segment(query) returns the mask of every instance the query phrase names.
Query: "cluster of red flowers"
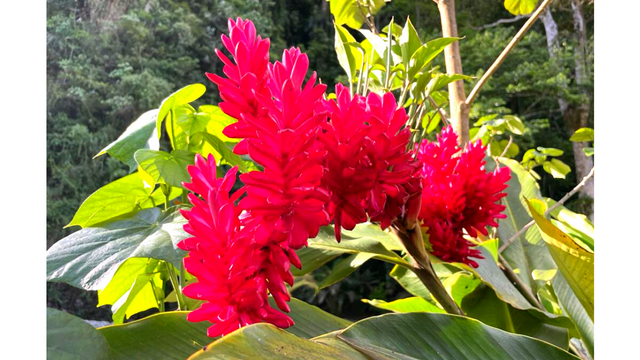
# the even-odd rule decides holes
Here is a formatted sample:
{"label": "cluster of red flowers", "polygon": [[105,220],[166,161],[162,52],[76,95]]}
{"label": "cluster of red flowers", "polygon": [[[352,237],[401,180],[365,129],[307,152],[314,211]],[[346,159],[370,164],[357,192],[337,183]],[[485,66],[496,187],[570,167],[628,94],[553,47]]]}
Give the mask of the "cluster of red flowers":
{"label": "cluster of red flowers", "polygon": [[187,317],[189,321],[202,321],[209,320],[215,323],[208,330],[208,335],[213,337],[229,333],[243,326],[258,322],[269,322],[281,327],[287,327],[293,324],[292,320],[284,314],[271,308],[268,302],[266,289],[269,287],[264,276],[259,276],[259,259],[262,255],[251,244],[255,235],[256,227],[242,226],[239,215],[241,210],[234,204],[243,192],[239,191],[230,196],[238,168],[234,167],[223,178],[217,179],[215,160],[211,154],[207,160],[198,155],[195,161],[195,166],[188,166],[188,171],[191,176],[191,183],[184,183],[187,188],[200,196],[189,193],[189,199],[194,206],[188,211],[183,209],[181,213],[189,221],[184,227],[185,231],[194,236],[179,242],[178,247],[190,253],[184,260],[185,269],[198,278],[198,282],[189,285],[183,289],[183,294],[189,297],[208,301],[199,308],[189,313]]}
{"label": "cluster of red flowers", "polygon": [[395,218],[404,213],[406,203],[413,204],[416,209],[421,187],[418,171],[419,165],[411,151],[406,151],[411,131],[407,128],[402,129],[408,118],[403,108],[397,109],[396,101],[392,93],[387,93],[382,97],[372,92],[366,97],[356,94],[352,98],[348,89],[339,83],[336,87],[336,100],[325,101],[326,108],[330,115],[330,120],[324,123],[320,139],[326,150],[324,185],[332,195],[329,210],[334,222],[336,239],[340,241],[341,227],[351,231],[357,224],[367,221],[367,214],[372,221],[380,222],[383,229],[387,228]]}
{"label": "cluster of red flowers", "polygon": [[[423,166],[409,147],[410,129],[406,128],[407,114],[397,103],[392,93],[352,96],[347,88],[339,84],[336,88],[336,100],[323,100],[326,85],[317,84],[315,71],[305,83],[309,63],[308,57],[296,48],[285,50],[281,61],[269,62],[269,40],[259,37],[251,20],[229,20],[230,36],[222,35],[223,44],[232,55],[230,59],[217,50],[217,54],[224,64],[224,77],[213,74],[206,74],[219,88],[222,99],[220,108],[238,121],[224,129],[225,136],[242,139],[233,150],[239,154],[247,154],[265,169],[239,175],[245,187],[229,196],[238,170],[234,167],[223,179],[216,179],[214,158],[197,158],[195,166],[190,166],[191,183],[184,185],[202,198],[189,194],[193,209],[182,212],[189,222],[184,229],[194,236],[178,244],[190,254],[185,260],[185,268],[200,281],[183,289],[186,296],[208,301],[188,316],[189,321],[212,321],[209,336],[224,335],[240,327],[257,322],[269,322],[283,328],[294,324],[289,317],[269,306],[268,293],[282,311],[289,312],[290,295],[284,283],[294,285],[290,266],[302,267],[295,252],[318,234],[320,228],[334,221],[336,239],[340,241],[341,228],[350,229],[369,219],[386,228],[399,218],[421,218],[430,229],[434,252],[445,260],[458,261],[461,244],[450,250],[449,238],[461,238],[457,232],[466,229],[471,235],[481,225],[492,224],[501,209],[487,207],[486,201],[496,201],[495,192],[483,197],[484,186],[493,186],[493,180],[482,176],[483,170],[475,147],[461,156],[464,160],[450,160],[455,152],[448,148],[437,157],[444,169],[433,169],[429,159],[433,146],[425,144],[420,148],[420,160],[427,161]],[[456,193],[439,190],[443,185],[421,179],[438,171],[449,171],[450,175],[436,175],[433,181],[453,182],[455,175],[467,182],[456,182]],[[451,194],[456,201],[451,210],[433,209],[423,203],[442,196],[434,206],[449,201]],[[476,256],[465,242],[468,256]],[[460,213],[448,218],[454,207]],[[442,247],[435,239],[446,239]]]}
{"label": "cluster of red flowers", "polygon": [[451,126],[443,129],[436,142],[423,141],[419,146],[418,157],[422,165],[421,169],[423,186],[421,208],[418,218],[427,230],[433,254],[444,261],[465,263],[476,268],[478,264],[469,257],[483,258],[479,250],[471,248],[475,245],[463,238],[463,229],[472,237],[476,237],[478,232],[488,236],[487,226],[498,226],[495,219],[507,217],[502,212],[506,208],[498,202],[507,194],[502,191],[508,187],[506,183],[510,178],[510,171],[507,167],[496,169],[492,174],[484,170],[486,148],[478,141],[462,149],[457,145],[458,139]]}

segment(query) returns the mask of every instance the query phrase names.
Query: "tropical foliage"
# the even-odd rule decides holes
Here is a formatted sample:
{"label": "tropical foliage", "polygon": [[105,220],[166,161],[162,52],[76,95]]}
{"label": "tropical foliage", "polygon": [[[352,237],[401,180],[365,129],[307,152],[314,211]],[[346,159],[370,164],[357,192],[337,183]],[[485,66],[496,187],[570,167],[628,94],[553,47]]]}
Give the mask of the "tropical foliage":
{"label": "tropical foliage", "polygon": [[[92,358],[328,358],[555,359],[592,358],[594,346],[594,223],[563,205],[593,176],[593,169],[571,192],[543,196],[544,179],[567,179],[573,161],[562,161],[569,141],[588,144],[595,139],[592,128],[580,128],[559,147],[534,145],[537,123],[525,121],[494,96],[501,81],[512,86],[507,69],[482,93],[470,112],[469,144],[453,130],[448,112],[451,86],[458,81],[482,89],[481,74],[454,74],[441,65],[444,50],[458,42],[464,55],[467,38],[422,35],[409,17],[379,24],[389,6],[404,7],[405,2],[330,0],[335,58],[345,75],[326,72],[337,85],[331,88],[317,80],[324,76],[321,51],[293,47],[276,56],[273,50],[281,38],[267,36],[291,31],[269,24],[259,9],[270,4],[215,3],[215,8],[248,15],[229,20],[228,33],[220,37],[207,24],[221,21],[205,6],[187,10],[179,5],[170,11],[155,3],[147,10],[130,11],[118,19],[121,34],[105,32],[102,47],[70,17],[55,15],[48,20],[51,33],[71,40],[50,50],[51,58],[62,52],[72,59],[49,72],[66,91],[64,96],[50,96],[50,109],[67,109],[50,115],[50,152],[81,136],[86,142],[73,158],[93,159],[95,172],[81,175],[89,182],[72,190],[80,194],[99,180],[104,183],[80,204],[66,227],[81,227],[52,244],[47,252],[47,280],[98,293],[98,306],[110,305],[112,325],[95,329],[71,314],[48,308],[48,356]],[[362,297],[362,302],[384,314],[351,322],[291,296],[296,289],[315,293],[337,288],[366,264],[377,263],[410,296],[397,299]],[[121,54],[107,75],[118,85],[85,83],[85,71],[107,72],[88,58],[76,59],[71,53],[86,46]],[[209,93],[196,63],[178,55],[183,51],[214,53],[201,39],[212,39],[220,62],[207,76],[215,85]],[[63,171],[55,155],[50,157],[50,181],[59,185],[49,193],[50,206],[60,206],[67,187],[59,184],[60,176],[74,178],[71,164]],[[536,10],[536,1],[505,1],[504,7],[516,16]],[[91,111],[102,106],[107,118],[134,120],[121,126],[94,119]],[[154,51],[156,66],[139,73],[141,52]],[[68,114],[93,120],[67,134]],[[149,48],[150,36],[181,39],[158,48]],[[519,46],[539,42],[534,31]],[[131,43],[118,50],[110,36]],[[88,127],[104,129],[100,139]],[[593,147],[586,146],[583,155],[593,156]],[[175,87],[176,79],[192,84]],[[114,129],[125,128],[119,137]]]}

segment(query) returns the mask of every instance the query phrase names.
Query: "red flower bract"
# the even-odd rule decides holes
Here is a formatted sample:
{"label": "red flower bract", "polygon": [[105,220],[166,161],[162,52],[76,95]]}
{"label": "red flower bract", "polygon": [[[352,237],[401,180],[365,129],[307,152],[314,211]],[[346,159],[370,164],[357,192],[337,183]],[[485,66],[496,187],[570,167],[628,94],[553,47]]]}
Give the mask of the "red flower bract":
{"label": "red flower bract", "polygon": [[[402,129],[408,118],[404,109],[398,109],[393,94],[387,93],[383,97],[371,92],[366,98],[357,94],[352,97],[346,87],[339,84],[336,87],[336,100],[325,101],[325,106],[329,113],[330,121],[323,124],[324,132],[320,135],[320,139],[327,152],[323,182],[332,195],[329,209],[335,224],[336,239],[340,241],[340,228],[352,230],[356,224],[367,221],[367,213],[372,221],[380,221],[382,228],[386,228],[399,216],[405,214],[408,200],[415,199],[419,202],[421,184],[418,171],[419,165],[413,158],[413,152],[407,149],[410,133],[409,128]],[[412,213],[414,217],[418,213],[416,208]]]}
{"label": "red flower bract", "polygon": [[482,146],[480,141],[468,145],[461,151],[457,144],[457,136],[451,127],[443,129],[436,142],[423,141],[419,146],[418,157],[422,165],[423,187],[421,208],[418,217],[423,227],[427,227],[433,254],[446,261],[465,263],[474,267],[479,265],[469,257],[483,258],[479,250],[473,249],[474,244],[463,238],[463,229],[474,238],[478,232],[488,236],[487,226],[498,226],[495,219],[507,217],[502,212],[506,207],[497,202],[507,194],[502,192],[507,186],[506,182],[511,178],[509,168],[500,168],[491,173],[486,172],[484,168],[486,147]]}
{"label": "red flower bract", "polygon": [[188,171],[191,176],[191,183],[184,183],[187,188],[203,198],[189,193],[190,202],[194,205],[191,210],[181,210],[182,215],[189,221],[183,228],[193,236],[179,243],[177,247],[190,252],[184,260],[185,269],[196,277],[199,281],[184,288],[183,292],[187,297],[206,301],[201,307],[189,313],[187,319],[191,321],[209,321],[215,324],[208,329],[208,335],[212,337],[228,334],[234,330],[246,325],[259,322],[268,322],[281,327],[289,327],[294,323],[288,316],[270,307],[267,298],[267,287],[266,278],[260,274],[261,264],[261,254],[251,245],[256,229],[249,227],[242,227],[239,219],[240,209],[233,204],[242,193],[238,191],[230,197],[229,193],[235,181],[237,166],[230,170],[223,178],[217,179],[215,160],[211,154],[207,160],[198,155],[194,166],[189,166]]}
{"label": "red flower bract", "polygon": [[[266,89],[267,77],[267,67],[269,63],[269,54],[270,40],[256,36],[256,28],[251,21],[238,18],[235,22],[229,18],[229,37],[222,35],[222,42],[226,49],[231,53],[233,61],[228,58],[219,50],[215,49],[216,54],[224,64],[223,71],[228,78],[224,78],[215,74],[207,73],[207,77],[219,86],[220,97],[224,100],[219,105],[223,112],[239,121],[224,129],[224,134],[233,138],[256,138],[255,130],[242,119],[242,114],[249,114],[255,117],[259,116],[262,109],[254,94],[270,95]],[[234,147],[234,152],[240,154],[247,154],[246,141],[244,139]]]}
{"label": "red flower bract", "polygon": [[268,43],[256,36],[255,28],[251,22],[239,19],[235,22],[229,21],[231,39],[222,38],[231,54],[235,64],[218,52],[225,65],[227,79],[211,75],[211,80],[218,84],[224,101],[220,106],[225,113],[237,119],[237,123],[228,126],[224,131],[227,136],[245,138],[234,149],[235,153],[248,154],[256,162],[264,167],[264,172],[254,171],[241,175],[247,196],[240,201],[239,206],[244,212],[240,220],[244,227],[255,229],[251,245],[257,252],[257,261],[260,276],[264,278],[266,287],[280,309],[288,312],[290,297],[284,283],[294,284],[289,265],[302,266],[294,251],[306,245],[308,238],[317,236],[320,227],[329,223],[329,216],[325,209],[329,196],[320,186],[323,170],[321,163],[325,152],[317,143],[319,124],[327,119],[321,101],[326,85],[316,85],[316,73],[304,84],[309,62],[307,56],[295,48],[284,51],[282,62],[268,63]]}

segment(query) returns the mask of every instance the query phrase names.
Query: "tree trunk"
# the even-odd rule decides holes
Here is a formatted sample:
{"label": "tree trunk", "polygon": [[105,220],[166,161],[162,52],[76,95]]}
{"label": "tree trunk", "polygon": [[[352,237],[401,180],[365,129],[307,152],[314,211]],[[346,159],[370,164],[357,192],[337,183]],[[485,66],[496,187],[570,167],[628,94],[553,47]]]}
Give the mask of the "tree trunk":
{"label": "tree trunk", "polygon": [[[571,103],[561,96],[558,97],[558,102],[569,136],[579,128],[588,126],[590,103],[590,97],[586,87],[588,80],[586,54],[586,31],[579,0],[572,0],[571,4],[574,18],[574,28],[577,41],[574,57],[574,73],[576,84],[580,87],[584,97],[580,103]],[[545,29],[549,54],[552,61],[558,63],[558,27],[550,11],[546,8],[541,17]],[[582,150],[589,145],[585,142],[577,143],[573,142],[573,147],[576,177],[578,182],[587,175],[593,166],[593,158],[587,157]],[[594,198],[594,181],[592,177],[580,191],[581,197]],[[593,220],[593,206],[587,206],[585,211],[589,217]]]}
{"label": "tree trunk", "polygon": [[[466,98],[463,80],[459,80],[448,84],[450,107],[450,122],[459,138],[459,144],[464,146],[469,140],[469,109],[465,102]],[[443,37],[458,37],[455,9],[455,0],[436,0],[440,14]],[[463,74],[458,41],[446,46],[444,51],[445,57],[445,62],[447,74]]]}

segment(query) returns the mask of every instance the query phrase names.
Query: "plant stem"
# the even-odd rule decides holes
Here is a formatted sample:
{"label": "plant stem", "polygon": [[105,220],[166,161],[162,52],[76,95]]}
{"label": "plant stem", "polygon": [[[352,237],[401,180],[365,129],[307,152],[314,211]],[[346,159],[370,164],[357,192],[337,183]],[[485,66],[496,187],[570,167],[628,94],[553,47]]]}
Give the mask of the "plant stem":
{"label": "plant stem", "polygon": [[523,37],[544,10],[545,10],[552,0],[544,0],[535,12],[531,16],[506,47],[474,87],[466,99],[464,104],[468,107],[473,103],[481,89],[496,70],[503,62],[508,54]]}
{"label": "plant stem", "polygon": [[186,310],[186,308],[182,293],[182,290],[180,286],[176,275],[173,269],[173,265],[165,261],[165,265],[168,273],[169,274],[171,283],[174,290],[176,294],[176,296],[178,303],[178,309],[181,310]]}
{"label": "plant stem", "polygon": [[450,296],[438,277],[432,266],[425,248],[420,228],[414,223],[412,228],[408,229],[405,225],[395,222],[392,232],[404,247],[412,260],[414,272],[430,292],[435,298],[449,314],[464,315],[462,311]]}
{"label": "plant stem", "polygon": [[[579,184],[578,184],[559,201],[548,209],[544,214],[545,218],[547,216],[554,210],[563,204],[572,196],[580,190],[587,182],[590,178],[594,176],[595,165],[591,170],[582,180]],[[528,228],[532,226],[536,221],[532,220],[524,226],[503,244],[499,247],[499,253],[503,252],[513,241],[526,232]]]}
{"label": "plant stem", "polygon": [[537,298],[533,293],[531,289],[521,280],[503,257],[499,254],[499,261],[498,265],[505,274],[509,280],[513,283],[520,292],[529,302],[532,305],[543,311],[546,311],[543,306]]}

